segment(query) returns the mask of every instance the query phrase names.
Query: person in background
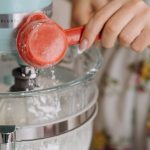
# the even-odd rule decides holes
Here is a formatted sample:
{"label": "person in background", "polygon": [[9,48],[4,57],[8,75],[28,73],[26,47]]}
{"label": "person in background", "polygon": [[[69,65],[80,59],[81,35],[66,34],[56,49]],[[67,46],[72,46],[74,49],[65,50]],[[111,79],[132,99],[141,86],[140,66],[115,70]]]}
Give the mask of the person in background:
{"label": "person in background", "polygon": [[[146,134],[145,130],[148,116],[149,104],[150,78],[150,50],[147,48],[150,44],[150,7],[148,4],[150,0],[145,1],[141,0],[72,0],[73,7],[72,8],[72,20],[73,26],[85,25],[85,29],[80,44],[80,50],[84,51],[91,46],[94,42],[97,34],[101,34],[101,51],[103,54],[104,60],[103,67],[100,72],[99,87],[100,92],[99,105],[100,109],[96,120],[94,142],[93,146],[94,150],[104,150],[108,145],[108,140],[112,146],[110,149],[121,150],[146,150]],[[134,53],[137,52],[141,52],[145,50],[143,53]],[[103,132],[106,131],[107,135]],[[108,134],[109,138],[106,138]]]}

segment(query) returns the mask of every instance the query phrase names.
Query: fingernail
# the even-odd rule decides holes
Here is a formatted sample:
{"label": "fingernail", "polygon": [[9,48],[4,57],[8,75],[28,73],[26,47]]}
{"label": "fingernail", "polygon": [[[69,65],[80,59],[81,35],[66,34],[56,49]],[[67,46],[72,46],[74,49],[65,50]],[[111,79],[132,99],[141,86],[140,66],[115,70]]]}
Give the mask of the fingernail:
{"label": "fingernail", "polygon": [[81,42],[79,46],[79,48],[81,51],[85,51],[88,47],[89,44],[88,39],[84,38]]}
{"label": "fingernail", "polygon": [[79,55],[83,53],[85,51],[80,50],[79,46],[77,46],[77,52]]}

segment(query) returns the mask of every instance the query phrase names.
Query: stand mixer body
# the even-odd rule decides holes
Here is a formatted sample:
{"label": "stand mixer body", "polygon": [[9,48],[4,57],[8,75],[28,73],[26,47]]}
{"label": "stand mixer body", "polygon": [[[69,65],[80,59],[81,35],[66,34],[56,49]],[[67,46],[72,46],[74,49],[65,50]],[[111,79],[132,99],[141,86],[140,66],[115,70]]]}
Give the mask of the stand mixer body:
{"label": "stand mixer body", "polygon": [[16,30],[18,26],[21,22],[22,20],[25,16],[34,12],[40,11],[43,12],[49,16],[53,15],[52,14],[52,1],[50,0],[36,0],[36,2],[33,0],[28,1],[10,0],[0,0],[0,39],[0,52],[8,52],[12,51],[16,52],[16,43],[15,39],[16,35]]}
{"label": "stand mixer body", "polygon": [[[16,72],[14,76],[14,77],[18,79],[18,77],[23,78],[21,75],[23,72],[23,75],[25,71],[29,72],[28,69],[31,72],[36,72],[34,68],[30,67],[24,67],[27,66],[20,58],[18,55],[16,45],[16,37],[18,29],[20,25],[24,18],[32,13],[36,12],[40,12],[44,13],[49,17],[53,16],[52,15],[52,0],[37,0],[35,4],[35,1],[33,0],[29,1],[9,0],[5,0],[7,1],[0,0],[0,54],[7,54],[7,53],[15,55],[19,65],[21,66],[20,69],[17,68],[16,70],[21,70],[18,72],[14,71],[12,72]],[[31,90],[35,87],[33,85],[32,89],[31,87],[27,85],[29,81],[28,80],[32,78],[26,76],[21,84],[24,84],[24,87],[17,89],[15,89],[16,87],[13,88],[12,91],[16,90],[20,90],[22,91],[27,89]],[[20,78],[19,80],[19,84],[21,82]],[[36,76],[32,79],[35,80]]]}
{"label": "stand mixer body", "polygon": [[44,12],[49,18],[52,14],[52,0],[32,0],[28,1],[12,0],[0,0],[0,71],[1,69],[0,78],[0,150],[76,150],[88,150],[91,142],[93,126],[93,121],[97,112],[96,101],[98,96],[98,92],[96,87],[92,80],[94,76],[101,66],[101,57],[99,53],[99,49],[95,46],[91,48],[92,50],[82,55],[78,55],[76,47],[70,47],[66,56],[66,59],[54,68],[50,68],[39,70],[29,66],[27,66],[21,61],[17,55],[16,44],[16,35],[19,25],[26,16],[34,12]]}

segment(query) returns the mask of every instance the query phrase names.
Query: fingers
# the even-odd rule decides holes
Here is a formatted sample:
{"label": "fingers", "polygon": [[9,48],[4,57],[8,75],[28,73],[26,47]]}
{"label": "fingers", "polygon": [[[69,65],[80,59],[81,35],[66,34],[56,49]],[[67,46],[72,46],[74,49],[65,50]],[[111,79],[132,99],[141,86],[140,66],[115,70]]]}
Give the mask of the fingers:
{"label": "fingers", "polygon": [[[121,44],[125,46],[129,46],[135,50],[136,51],[141,51],[145,49],[149,44],[150,46],[150,19],[149,21],[150,15],[150,7],[147,5],[141,0],[112,0],[108,2],[108,0],[103,0],[106,2],[96,7],[92,2],[95,4],[99,1],[97,0],[74,0],[76,5],[74,5],[73,12],[74,19],[78,25],[85,24],[87,23],[85,30],[83,34],[81,42],[80,47],[81,50],[85,50],[92,45],[96,38],[99,33],[101,32],[102,37],[101,41],[102,45],[106,48],[110,48],[114,46],[115,42],[118,40]],[[94,13],[94,8],[95,9],[99,10],[92,16],[93,12]]]}
{"label": "fingers", "polygon": [[133,42],[141,33],[145,26],[147,22],[148,14],[149,16],[148,12],[145,12],[144,10],[144,12],[132,19],[129,23],[121,32],[119,36],[119,42],[124,46],[129,47]]}
{"label": "fingers", "polygon": [[119,40],[120,43],[125,46],[129,46],[135,50],[136,51],[141,51],[145,49],[149,44],[150,46],[150,19],[149,21],[150,15],[150,7],[145,4],[142,0],[113,0],[103,6],[90,20],[87,25],[83,34],[80,46],[80,50],[84,50],[91,46],[95,40],[97,35],[101,32],[102,36],[101,42],[102,44],[105,48],[109,48],[113,47],[116,41]]}
{"label": "fingers", "polygon": [[132,44],[131,47],[132,49],[138,52],[141,52],[150,45],[150,26],[146,28],[144,28],[144,29],[141,33],[135,40]]}
{"label": "fingers", "polygon": [[[133,19],[135,15],[143,10],[144,8],[143,2],[134,3],[132,2],[133,3],[128,3],[119,9],[109,20],[106,24],[102,33],[102,46],[106,48],[110,48],[113,47],[118,37],[118,36],[125,26],[128,26],[129,22]],[[125,33],[127,37],[126,36],[127,40],[129,38],[127,33],[126,30],[120,35],[120,38],[121,40],[124,39]],[[143,24],[142,22],[141,24]],[[132,29],[134,29],[133,27]],[[134,24],[135,26],[135,23]]]}
{"label": "fingers", "polygon": [[104,7],[93,16],[93,18],[91,18],[85,29],[82,39],[81,44],[82,45],[83,42],[84,44],[86,40],[86,46],[84,45],[86,47],[80,46],[82,47],[80,48],[85,49],[93,44],[93,42],[94,42],[97,35],[102,29],[104,26],[104,25],[109,18],[123,5],[124,2],[125,4],[125,0],[114,0],[112,1]]}
{"label": "fingers", "polygon": [[110,0],[91,0],[92,8],[93,6],[93,11],[95,11],[95,12],[99,10],[105,6]]}
{"label": "fingers", "polygon": [[92,8],[90,0],[75,0],[73,1],[72,10],[72,23],[76,26],[83,25],[87,23],[90,18],[92,14]]}

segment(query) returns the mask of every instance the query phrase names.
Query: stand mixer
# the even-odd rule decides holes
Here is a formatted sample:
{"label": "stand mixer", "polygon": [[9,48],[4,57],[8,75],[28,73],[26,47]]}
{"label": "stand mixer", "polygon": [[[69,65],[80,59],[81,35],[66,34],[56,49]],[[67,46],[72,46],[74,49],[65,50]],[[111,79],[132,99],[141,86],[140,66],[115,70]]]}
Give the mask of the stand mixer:
{"label": "stand mixer", "polygon": [[[22,83],[22,87],[19,89],[18,90],[15,84],[11,90],[13,91],[15,90],[20,91],[20,90],[24,91],[28,89],[30,90],[34,88],[34,84],[35,86],[37,85],[33,83],[33,86],[28,87],[28,81],[29,79],[33,79],[34,81],[32,82],[36,82],[35,81],[36,76],[34,68],[30,67],[25,67],[25,64],[20,59],[17,55],[18,55],[16,49],[16,35],[17,29],[24,17],[32,13],[33,12],[42,12],[46,14],[47,16],[51,17],[52,15],[52,1],[50,0],[45,0],[43,1],[39,0],[35,3],[34,1],[30,1],[30,6],[28,1],[20,2],[19,0],[11,1],[7,0],[9,1],[1,1],[0,4],[0,35],[3,35],[1,36],[0,37],[0,52],[1,54],[6,53],[15,53],[16,57],[21,67],[13,71],[15,73],[13,73],[16,78],[16,85],[17,83],[22,81],[18,78],[24,79],[24,82]],[[28,74],[30,73],[35,75],[26,75],[28,72]],[[21,76],[21,74],[25,74],[25,77]]]}
{"label": "stand mixer", "polygon": [[99,53],[99,49],[95,46],[91,48],[92,50],[80,55],[73,49],[77,49],[76,46],[70,47],[66,56],[66,60],[70,59],[69,63],[64,60],[55,67],[44,69],[37,69],[31,66],[26,65],[18,56],[16,48],[16,37],[19,25],[25,17],[34,12],[43,12],[50,18],[52,14],[52,0],[32,0],[28,1],[12,0],[0,0],[0,79],[0,146],[0,150],[76,150],[87,150],[89,149],[92,136],[93,123],[97,110],[96,102],[98,95],[98,90],[92,80],[94,76],[101,66],[101,57]]}

